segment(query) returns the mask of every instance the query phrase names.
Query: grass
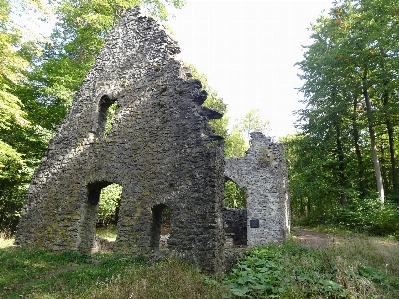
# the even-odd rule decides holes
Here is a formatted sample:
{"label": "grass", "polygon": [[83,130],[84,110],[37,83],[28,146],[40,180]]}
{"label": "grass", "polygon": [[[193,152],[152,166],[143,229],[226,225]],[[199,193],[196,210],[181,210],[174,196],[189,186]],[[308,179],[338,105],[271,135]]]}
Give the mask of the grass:
{"label": "grass", "polygon": [[67,298],[102,298],[117,299],[128,298],[132,299],[145,298],[151,299],[166,298],[229,298],[231,294],[227,287],[217,283],[207,283],[208,277],[202,274],[195,268],[182,262],[171,260],[167,260],[154,264],[147,264],[143,258],[123,257],[110,254],[96,254],[89,256],[72,253],[54,253],[30,249],[9,247],[0,249],[0,297],[9,299],[18,298],[44,299]]}
{"label": "grass", "polygon": [[356,299],[399,298],[399,245],[396,241],[379,238],[360,238],[351,236],[317,250],[305,247],[294,240],[288,240],[284,245],[272,245],[252,249],[247,252],[247,257],[235,265],[231,274],[213,278],[203,274],[193,266],[180,261],[166,260],[151,265],[142,258],[122,257],[111,254],[94,254],[89,256],[72,253],[54,253],[37,250],[11,247],[11,239],[0,239],[0,298],[28,298],[32,299],[79,298],[139,299],[220,298],[350,298]]}
{"label": "grass", "polygon": [[110,225],[106,226],[98,227],[97,226],[95,234],[98,236],[108,240],[109,241],[114,241],[116,240],[117,232],[117,227],[114,225]]}

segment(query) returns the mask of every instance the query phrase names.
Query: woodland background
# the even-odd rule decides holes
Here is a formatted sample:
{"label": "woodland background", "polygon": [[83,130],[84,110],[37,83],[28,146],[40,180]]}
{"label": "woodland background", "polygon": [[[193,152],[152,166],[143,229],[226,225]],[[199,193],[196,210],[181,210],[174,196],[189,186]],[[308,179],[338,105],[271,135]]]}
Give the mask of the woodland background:
{"label": "woodland background", "polygon": [[[285,145],[289,169],[291,204],[294,223],[313,226],[329,225],[376,234],[399,236],[399,185],[397,159],[399,115],[399,1],[347,0],[335,1],[328,15],[319,18],[310,29],[312,44],[304,46],[304,58],[298,64],[303,85],[299,90],[303,95],[304,109],[297,111],[299,133],[281,138]],[[146,7],[160,22],[167,24],[167,5],[178,7],[185,5],[183,0],[92,0],[57,0],[46,3],[36,0],[0,0],[0,49],[1,53],[0,76],[0,231],[15,232],[25,193],[34,171],[39,165],[48,143],[72,102],[75,93],[90,68],[108,33],[126,8],[140,4]],[[268,122],[261,119],[258,110],[248,112],[242,120],[237,120],[229,131],[228,116],[210,122],[217,134],[223,136],[226,142],[226,157],[242,157],[248,147],[248,132],[256,130],[268,132]],[[116,207],[118,203],[118,187],[103,191],[99,215],[99,226],[116,222]],[[209,95],[204,105],[226,113],[227,106],[214,90],[208,85],[206,76],[197,72],[194,66],[186,65],[203,84]],[[57,17],[54,29],[48,38],[29,32],[25,25],[38,19],[45,20],[51,16]],[[226,206],[245,207],[245,190],[241,190],[232,182],[226,182]]]}

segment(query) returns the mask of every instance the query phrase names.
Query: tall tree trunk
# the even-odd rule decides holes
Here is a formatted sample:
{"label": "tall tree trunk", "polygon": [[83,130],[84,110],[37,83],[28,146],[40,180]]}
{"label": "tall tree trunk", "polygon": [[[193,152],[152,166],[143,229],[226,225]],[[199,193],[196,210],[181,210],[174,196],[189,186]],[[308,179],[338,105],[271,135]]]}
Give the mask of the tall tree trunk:
{"label": "tall tree trunk", "polygon": [[384,144],[385,143],[381,142],[380,147],[380,151],[381,155],[380,162],[382,178],[383,182],[384,190],[387,190],[389,193],[389,188],[391,184],[390,179],[387,173],[388,173],[386,167],[385,168],[386,163],[385,158],[385,151]]}
{"label": "tall tree trunk", "polygon": [[353,103],[353,114],[352,119],[353,135],[355,150],[356,155],[357,159],[358,169],[358,174],[359,184],[360,194],[362,198],[365,198],[366,192],[365,184],[364,167],[360,148],[359,143],[359,131],[357,121],[357,110],[358,100],[356,97]]}
{"label": "tall tree trunk", "polygon": [[346,205],[347,203],[347,199],[345,191],[346,187],[345,169],[344,160],[344,156],[342,140],[341,128],[340,125],[339,120],[337,117],[336,126],[336,139],[337,145],[338,159],[338,163],[340,186],[340,204],[342,205]]}
{"label": "tall tree trunk", "polygon": [[[390,157],[391,165],[392,181],[393,189],[394,191],[398,190],[399,186],[398,179],[398,175],[396,163],[396,158],[394,140],[394,132],[392,124],[388,116],[385,116],[386,120],[386,124],[388,136],[389,144]],[[389,96],[388,91],[385,91],[384,94],[383,100],[383,104],[385,107],[388,106]],[[389,84],[386,82],[384,82],[384,86],[385,85]]]}
{"label": "tall tree trunk", "polygon": [[[372,119],[371,105],[369,97],[368,90],[365,84],[363,82],[363,94],[366,105],[369,132],[371,145],[372,155],[373,160],[376,179],[378,193],[380,198],[381,203],[384,204],[385,197],[384,194],[384,190],[382,180],[381,172],[378,158],[376,144],[374,128],[373,126]],[[365,77],[364,80],[366,79]]]}

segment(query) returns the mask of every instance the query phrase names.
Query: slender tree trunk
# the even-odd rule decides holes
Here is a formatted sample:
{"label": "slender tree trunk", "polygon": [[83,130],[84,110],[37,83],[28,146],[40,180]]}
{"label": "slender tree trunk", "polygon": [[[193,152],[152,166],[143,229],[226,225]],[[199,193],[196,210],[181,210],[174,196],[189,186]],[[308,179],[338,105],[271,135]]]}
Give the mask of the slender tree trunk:
{"label": "slender tree trunk", "polygon": [[358,166],[358,174],[359,184],[360,194],[362,198],[365,198],[366,192],[365,184],[364,167],[360,148],[359,143],[359,131],[357,123],[357,110],[358,100],[356,97],[353,103],[353,115],[352,119],[353,135],[355,150]]}
{"label": "slender tree trunk", "polygon": [[307,206],[306,204],[307,208],[307,215],[305,216],[309,216],[311,212],[311,205],[309,197],[307,200]]}
{"label": "slender tree trunk", "polygon": [[[388,136],[391,166],[392,180],[393,190],[395,191],[399,188],[398,177],[395,149],[394,140],[394,132],[392,124],[387,115],[386,117],[386,124]],[[389,95],[387,91],[384,93],[384,97],[383,102],[384,106],[388,106],[389,96]],[[384,84],[385,85],[388,83]]]}
{"label": "slender tree trunk", "polygon": [[381,156],[380,161],[382,177],[383,182],[384,190],[387,190],[389,193],[389,187],[391,184],[389,177],[387,173],[388,173],[385,166],[386,165],[385,161],[386,163],[384,156],[385,158],[385,151],[384,144],[385,143],[381,142],[380,149]]}
{"label": "slender tree trunk", "polygon": [[[377,152],[375,134],[372,119],[371,105],[367,87],[363,83],[363,94],[366,105],[369,132],[371,145],[372,155],[373,160],[376,179],[377,187],[381,203],[384,204],[385,197],[384,194],[384,190],[379,162]],[[364,80],[366,79],[365,77]]]}
{"label": "slender tree trunk", "polygon": [[347,199],[345,191],[346,187],[345,169],[344,160],[344,156],[342,140],[341,128],[340,126],[339,119],[337,119],[336,126],[336,137],[338,156],[338,162],[340,186],[340,204],[342,205],[346,205],[347,203]]}

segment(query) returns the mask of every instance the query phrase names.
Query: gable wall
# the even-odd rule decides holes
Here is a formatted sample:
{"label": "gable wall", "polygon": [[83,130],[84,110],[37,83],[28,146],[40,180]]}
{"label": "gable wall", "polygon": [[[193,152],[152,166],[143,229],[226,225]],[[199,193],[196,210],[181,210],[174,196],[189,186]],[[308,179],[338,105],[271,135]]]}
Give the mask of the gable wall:
{"label": "gable wall", "polygon": [[[168,242],[170,250],[191,261],[208,272],[220,272],[223,266],[223,250],[224,238],[221,214],[224,178],[223,141],[214,136],[207,122],[209,118],[221,116],[200,106],[205,99],[199,81],[188,81],[183,68],[173,57],[179,50],[177,45],[153,19],[140,14],[139,7],[127,11],[120,22],[111,32],[92,69],[85,78],[68,113],[50,144],[40,166],[35,173],[28,191],[15,243],[20,246],[32,246],[52,250],[74,250],[88,253],[92,247],[98,206],[88,202],[89,188],[99,188],[110,183],[120,184],[123,188],[115,252],[123,254],[147,254],[154,250],[151,230],[153,221],[152,208],[157,205],[164,204],[172,208],[171,236]],[[101,103],[105,100],[118,102],[111,131],[104,138],[101,128]]]}

